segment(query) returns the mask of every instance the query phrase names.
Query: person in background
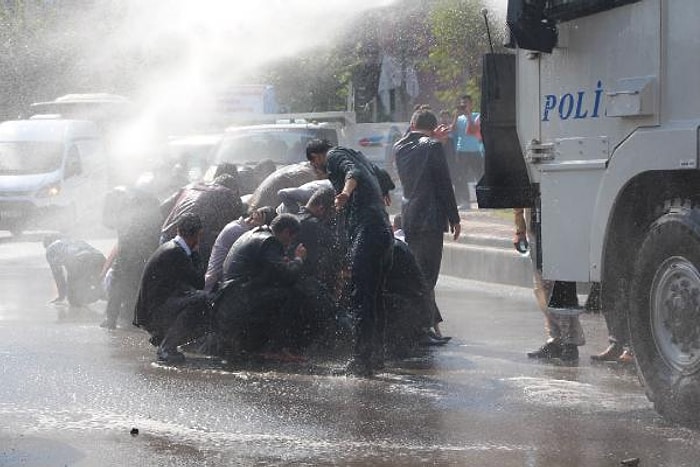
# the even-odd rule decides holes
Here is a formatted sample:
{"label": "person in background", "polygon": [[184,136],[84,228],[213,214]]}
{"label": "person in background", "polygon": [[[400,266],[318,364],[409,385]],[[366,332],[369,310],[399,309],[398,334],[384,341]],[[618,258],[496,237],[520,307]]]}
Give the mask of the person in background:
{"label": "person in background", "polygon": [[438,126],[444,128],[445,130],[439,133],[439,137],[437,138],[442,144],[448,166],[451,179],[453,183],[456,178],[455,171],[455,144],[452,129],[452,124],[454,120],[450,111],[446,109],[440,111]]}
{"label": "person in background", "polygon": [[232,245],[246,232],[256,227],[269,224],[275,218],[276,213],[272,207],[262,207],[253,211],[249,216],[240,218],[227,224],[220,232],[215,241],[209,260],[205,276],[205,285],[204,290],[211,293],[217,289],[223,277],[223,265],[227,255]]}
{"label": "person in background", "polygon": [[411,132],[395,144],[394,149],[399,177],[403,188],[402,225],[407,245],[415,257],[428,285],[434,312],[433,324],[435,331],[435,338],[441,338],[439,324],[442,320],[435,298],[434,290],[439,276],[442,257],[444,233],[449,229],[456,241],[461,234],[461,221],[442,144],[434,136],[441,136],[447,127],[438,127],[437,117],[428,110],[417,110],[411,118]]}
{"label": "person in background", "polygon": [[382,291],[391,262],[391,250],[393,242],[392,230],[386,210],[389,176],[384,171],[384,176],[378,177],[378,168],[359,152],[343,147],[333,147],[327,140],[311,140],[306,147],[307,158],[317,171],[328,176],[336,193],[335,204],[336,211],[344,211],[346,228],[349,241],[349,266],[351,270],[351,307],[353,316],[356,321],[356,334],[353,346],[353,355],[345,371],[360,376],[367,376],[384,367],[384,356],[386,316],[381,299]]}
{"label": "person in background", "polygon": [[115,329],[120,315],[128,324],[133,322],[138,290],[145,265],[151,255],[159,247],[160,228],[163,221],[160,212],[158,199],[152,194],[137,188],[117,187],[107,194],[103,212],[103,226],[117,230],[117,243],[112,263],[107,305],[105,311],[105,319],[100,326],[107,329]]}
{"label": "person in background", "polygon": [[104,254],[84,241],[55,234],[44,237],[43,244],[45,251],[45,256],[51,270],[58,294],[50,303],[57,304],[67,300],[69,305],[73,307],[81,307],[95,302],[103,297],[102,278],[103,267],[106,261]]}
{"label": "person in background", "polygon": [[480,114],[472,111],[472,98],[468,95],[463,95],[460,99],[451,128],[455,148],[454,165],[454,180],[455,194],[461,210],[467,210],[471,209],[471,204],[469,183],[477,181],[483,173],[483,160],[481,147]]}
{"label": "person in background", "polygon": [[145,267],[138,295],[134,324],[148,331],[151,335],[150,343],[157,346],[157,360],[169,363],[178,363],[185,359],[178,347],[205,334],[208,316],[209,295],[203,291],[204,279],[200,272],[199,259],[197,252],[203,229],[202,221],[196,214],[186,213],[179,217],[177,225],[177,234],[175,238],[161,245],[148,260]]}
{"label": "person in background", "polygon": [[530,216],[530,209],[517,208],[513,210],[516,230],[514,238],[514,244],[517,250],[522,253],[530,249],[530,255],[533,265],[534,294],[545,321],[545,330],[547,337],[545,344],[538,349],[527,353],[529,358],[550,361],[556,359],[566,363],[576,363],[579,357],[578,346],[585,345],[585,336],[578,316],[559,316],[552,313],[548,307],[553,288],[555,282],[543,279],[541,270],[536,267],[536,252],[532,251],[536,244],[535,234],[530,227],[531,223],[525,218]]}

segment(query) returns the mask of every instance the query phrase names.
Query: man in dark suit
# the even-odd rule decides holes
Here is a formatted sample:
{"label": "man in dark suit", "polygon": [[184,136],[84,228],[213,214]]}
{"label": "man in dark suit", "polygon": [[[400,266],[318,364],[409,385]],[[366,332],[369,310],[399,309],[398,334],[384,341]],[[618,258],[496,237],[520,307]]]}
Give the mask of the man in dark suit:
{"label": "man in dark suit", "polygon": [[220,334],[221,352],[237,354],[262,351],[272,358],[291,358],[290,349],[296,342],[299,319],[299,299],[293,288],[300,276],[306,254],[304,245],[296,245],[293,258],[289,258],[284,252],[289,248],[300,229],[299,221],[291,214],[280,214],[268,226],[260,226],[243,234],[232,246],[224,263],[224,282],[215,306],[216,329]]}
{"label": "man in dark suit", "polygon": [[440,338],[438,323],[442,320],[434,298],[434,290],[439,274],[443,248],[443,237],[449,226],[455,240],[459,237],[461,230],[460,219],[445,154],[441,143],[434,136],[438,137],[446,128],[438,128],[436,116],[428,110],[418,109],[412,116],[410,133],[397,142],[394,147],[396,164],[400,180],[403,187],[402,221],[406,242],[416,258],[429,287],[434,309],[434,318],[433,323],[436,333]]}
{"label": "man in dark suit", "polygon": [[195,214],[188,213],[181,216],[178,221],[176,237],[160,246],[148,260],[143,275],[137,303],[134,324],[147,330],[151,335],[150,343],[158,346],[157,354],[160,361],[175,363],[184,360],[184,356],[176,348],[202,335],[205,329],[209,299],[208,294],[202,291],[204,284],[204,278],[200,268],[197,250],[203,231],[201,219]]}
{"label": "man in dark suit", "polygon": [[386,194],[392,185],[389,175],[380,170],[362,154],[349,148],[331,146],[327,141],[313,140],[306,147],[307,158],[318,171],[328,175],[336,194],[335,201],[336,210],[344,212],[349,241],[349,252],[352,290],[350,299],[357,330],[353,350],[353,356],[346,372],[360,376],[368,376],[384,366],[384,353],[386,318],[381,301],[381,293],[391,261],[391,252],[393,236],[385,205]]}

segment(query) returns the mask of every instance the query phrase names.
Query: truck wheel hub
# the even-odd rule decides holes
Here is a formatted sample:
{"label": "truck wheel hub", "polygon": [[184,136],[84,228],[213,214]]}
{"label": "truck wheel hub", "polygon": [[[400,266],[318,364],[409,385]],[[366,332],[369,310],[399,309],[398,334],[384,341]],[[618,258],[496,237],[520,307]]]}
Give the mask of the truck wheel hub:
{"label": "truck wheel hub", "polygon": [[693,373],[700,368],[700,273],[693,263],[683,257],[673,256],[664,261],[658,269],[653,279],[650,294],[650,313],[652,334],[657,348],[666,363],[683,373]]}

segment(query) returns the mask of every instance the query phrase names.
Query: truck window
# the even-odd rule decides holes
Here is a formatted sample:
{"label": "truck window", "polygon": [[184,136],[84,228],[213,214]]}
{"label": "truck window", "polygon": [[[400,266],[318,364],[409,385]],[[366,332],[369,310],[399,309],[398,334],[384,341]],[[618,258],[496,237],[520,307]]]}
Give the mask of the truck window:
{"label": "truck window", "polygon": [[642,0],[548,0],[544,15],[551,20],[566,21],[615,8],[620,6],[638,2]]}

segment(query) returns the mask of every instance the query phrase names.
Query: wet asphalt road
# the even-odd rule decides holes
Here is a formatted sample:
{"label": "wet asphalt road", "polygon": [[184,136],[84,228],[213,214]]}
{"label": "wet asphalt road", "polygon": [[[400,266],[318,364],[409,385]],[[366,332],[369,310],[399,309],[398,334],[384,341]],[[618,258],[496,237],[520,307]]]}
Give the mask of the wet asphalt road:
{"label": "wet asphalt road", "polygon": [[[332,376],[330,364],[270,365],[254,369],[232,367],[219,361],[195,357],[177,368],[157,365],[145,333],[129,328],[108,332],[98,327],[104,302],[82,312],[46,305],[55,293],[38,235],[15,240],[0,236],[0,465],[52,466],[203,465],[347,465],[590,466],[617,466],[623,459],[640,458],[640,466],[695,466],[700,464],[700,441],[696,432],[668,424],[653,411],[632,369],[590,365],[589,355],[605,347],[605,324],[600,315],[583,316],[588,342],[578,366],[566,367],[529,361],[524,353],[537,347],[543,339],[542,321],[530,291],[442,277],[437,295],[446,321],[442,331],[454,337],[450,344],[402,362],[390,362],[386,371],[372,379]],[[112,241],[104,239],[90,242],[106,252]]]}

